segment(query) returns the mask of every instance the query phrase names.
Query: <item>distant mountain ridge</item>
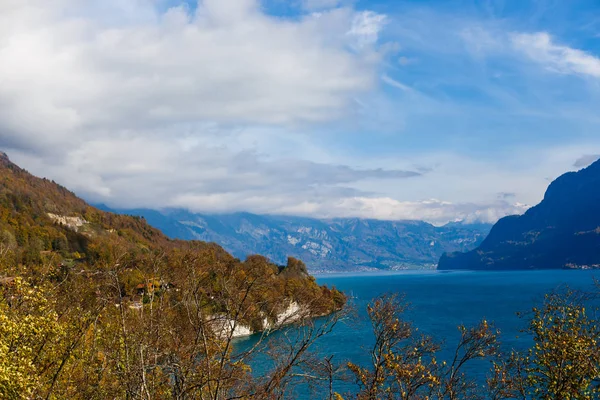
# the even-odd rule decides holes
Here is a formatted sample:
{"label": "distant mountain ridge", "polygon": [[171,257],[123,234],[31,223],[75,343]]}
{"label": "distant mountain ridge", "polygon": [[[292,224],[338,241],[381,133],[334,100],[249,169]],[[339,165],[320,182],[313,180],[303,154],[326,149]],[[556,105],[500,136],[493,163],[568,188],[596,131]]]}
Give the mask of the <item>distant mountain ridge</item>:
{"label": "distant mountain ridge", "polygon": [[444,252],[474,249],[485,237],[492,226],[487,224],[468,225],[454,223],[439,227],[420,221],[386,221],[351,218],[324,220],[300,217],[259,215],[248,213],[236,213],[217,215],[194,214],[183,210],[169,210],[159,211],[144,209],[116,210],[121,213],[143,216],[149,224],[161,230],[169,237],[181,239],[194,239],[217,243],[237,257],[242,259],[251,254],[263,254],[277,263],[283,263],[288,256],[301,257],[312,272],[323,272],[382,269],[434,268],[439,258]]}
{"label": "distant mountain ridge", "polygon": [[492,229],[489,235],[478,248],[466,253],[445,254],[440,260],[438,269],[499,270],[518,269],[600,268],[600,160],[577,172],[570,172],[563,175],[550,184],[541,203],[530,209],[523,216],[511,216],[501,219]]}

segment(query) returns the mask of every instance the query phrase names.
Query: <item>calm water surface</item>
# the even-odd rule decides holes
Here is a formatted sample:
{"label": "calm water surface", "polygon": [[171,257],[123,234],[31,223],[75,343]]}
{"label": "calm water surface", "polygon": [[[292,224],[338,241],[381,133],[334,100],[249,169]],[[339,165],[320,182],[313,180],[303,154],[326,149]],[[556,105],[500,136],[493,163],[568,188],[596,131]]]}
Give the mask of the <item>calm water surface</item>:
{"label": "calm water surface", "polygon": [[[525,312],[543,300],[544,294],[569,287],[574,289],[593,290],[594,277],[600,277],[600,271],[559,271],[508,272],[442,272],[434,271],[371,275],[329,275],[317,276],[318,283],[333,286],[352,296],[352,300],[358,311],[358,320],[338,323],[333,332],[319,341],[317,350],[324,355],[333,354],[336,361],[350,361],[360,364],[368,363],[368,348],[372,341],[371,327],[366,317],[366,306],[373,298],[386,293],[403,293],[412,307],[406,316],[423,332],[445,341],[446,350],[456,344],[459,336],[457,328],[458,324],[473,325],[484,318],[493,322],[501,331],[501,340],[504,350],[528,348],[530,344],[530,338],[520,332],[527,323],[516,316],[516,312]],[[469,372],[481,380],[485,379],[486,372],[476,365]],[[344,392],[356,389],[352,384],[340,383],[337,390]],[[243,348],[256,340],[252,337],[239,343]],[[258,359],[253,367],[257,374],[262,370],[261,363]],[[448,349],[440,354],[442,359],[450,359],[450,353]],[[308,398],[305,393],[298,397]]]}

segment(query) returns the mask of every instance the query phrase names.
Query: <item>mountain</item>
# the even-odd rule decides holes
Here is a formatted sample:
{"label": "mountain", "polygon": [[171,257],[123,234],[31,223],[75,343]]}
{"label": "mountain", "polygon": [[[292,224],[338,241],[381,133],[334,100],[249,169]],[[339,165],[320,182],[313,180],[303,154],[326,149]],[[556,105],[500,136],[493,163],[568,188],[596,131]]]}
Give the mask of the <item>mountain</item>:
{"label": "mountain", "polygon": [[[0,152],[0,279],[24,278],[42,282],[61,283],[56,286],[66,291],[60,298],[77,304],[84,298],[95,304],[102,298],[102,304],[125,303],[139,306],[148,287],[157,288],[177,287],[176,297],[183,294],[190,284],[199,285],[194,292],[202,297],[203,310],[229,310],[224,304],[230,301],[226,293],[235,293],[248,282],[262,282],[261,286],[255,284],[245,299],[253,307],[244,314],[242,322],[258,331],[270,317],[285,310],[292,304],[308,307],[316,315],[322,315],[340,307],[344,297],[339,292],[317,285],[313,277],[309,276],[303,263],[291,258],[277,266],[262,256],[254,256],[242,262],[214,243],[170,239],[140,217],[115,214],[91,206],[68,190],[52,181],[35,177],[10,161],[6,154]],[[213,291],[222,291],[220,300]],[[227,285],[233,285],[227,291],[223,291]]]}
{"label": "mountain", "polygon": [[258,215],[247,213],[237,213],[217,215],[194,214],[181,210],[169,210],[159,211],[143,209],[117,211],[121,213],[143,216],[149,223],[170,237],[182,239],[195,239],[217,243],[237,257],[242,259],[251,254],[260,253],[277,263],[283,263],[287,256],[297,257],[305,261],[310,270],[322,272],[378,269],[433,268],[443,252],[468,250],[477,246],[487,234],[491,225],[470,225],[454,223],[439,227],[420,221],[386,221],[351,218],[324,220],[299,217]]}
{"label": "mountain", "polygon": [[440,259],[438,269],[498,270],[525,269],[596,268],[600,268],[600,160],[582,170],[564,174],[550,184],[541,203],[530,209],[523,216],[511,216],[501,219],[492,229],[489,235],[478,248],[468,252],[447,254]]}

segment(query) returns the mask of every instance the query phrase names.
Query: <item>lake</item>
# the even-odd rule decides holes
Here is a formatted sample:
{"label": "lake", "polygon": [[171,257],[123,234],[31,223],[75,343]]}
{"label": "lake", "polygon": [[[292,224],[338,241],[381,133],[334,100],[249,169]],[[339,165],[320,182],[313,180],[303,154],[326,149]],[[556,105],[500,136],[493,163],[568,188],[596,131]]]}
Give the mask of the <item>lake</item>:
{"label": "lake", "polygon": [[[319,341],[317,351],[323,355],[334,355],[334,362],[350,361],[360,364],[369,363],[368,347],[372,342],[372,330],[366,315],[366,306],[373,298],[386,293],[403,293],[411,306],[407,316],[420,331],[445,341],[447,349],[455,345],[459,337],[458,324],[473,325],[484,318],[491,322],[501,331],[500,339],[504,350],[528,348],[532,340],[520,332],[526,325],[526,321],[518,317],[515,313],[528,311],[533,306],[542,302],[545,294],[555,290],[561,290],[567,286],[573,289],[593,290],[594,277],[600,277],[600,271],[560,270],[550,271],[466,272],[411,271],[392,274],[317,275],[318,283],[336,287],[352,297],[351,301],[358,310],[358,320],[340,322],[330,334]],[[469,372],[479,380],[484,380],[487,371],[475,365]],[[352,383],[338,382],[336,387],[341,393],[357,389]],[[258,359],[252,368],[257,374],[263,369]],[[448,350],[440,352],[440,359],[448,359],[450,355]],[[251,337],[239,344],[244,347],[256,340]],[[304,394],[298,397],[308,397]]]}

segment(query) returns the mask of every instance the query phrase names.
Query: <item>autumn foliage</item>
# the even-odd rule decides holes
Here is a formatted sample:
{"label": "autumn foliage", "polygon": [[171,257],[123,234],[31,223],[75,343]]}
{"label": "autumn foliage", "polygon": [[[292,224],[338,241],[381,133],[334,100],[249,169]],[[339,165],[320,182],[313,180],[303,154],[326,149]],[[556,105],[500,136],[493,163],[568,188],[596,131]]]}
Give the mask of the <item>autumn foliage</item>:
{"label": "autumn foliage", "polygon": [[[316,355],[310,349],[346,315],[346,297],[334,288],[320,287],[301,261],[290,258],[285,266],[275,265],[259,255],[240,261],[215,244],[170,240],[140,218],[107,213],[90,206],[69,191],[51,181],[36,178],[0,156],[0,399],[293,399],[296,385],[308,384],[315,389],[313,398],[374,400],[379,399],[595,399],[600,397],[600,330],[592,299],[574,292],[549,295],[543,304],[524,316],[533,345],[529,351],[502,353],[500,334],[488,320],[471,327],[459,326],[451,359],[441,360],[442,340],[423,334],[406,317],[407,303],[398,294],[375,298],[367,309],[373,335],[369,364],[355,364]],[[240,352],[234,339],[238,332],[257,332],[257,344]],[[348,394],[335,391],[338,379],[355,382],[357,390]],[[468,374],[474,363],[488,373],[485,385]],[[259,377],[250,367],[257,356],[269,366]]]}
{"label": "autumn foliage", "polygon": [[[90,206],[67,190],[51,181],[35,177],[0,156],[0,398],[129,399],[219,399],[243,395],[247,397],[268,396],[280,390],[290,370],[302,361],[308,345],[327,329],[327,322],[315,328],[311,317],[329,315],[328,321],[335,322],[335,313],[345,304],[345,296],[336,290],[319,286],[300,260],[290,259],[287,266],[277,266],[260,256],[253,256],[242,262],[214,244],[170,240],[140,218],[107,213]],[[287,365],[275,368],[260,381],[253,381],[248,364],[253,352],[234,354],[233,341],[241,326],[249,332],[261,332],[266,344],[271,332],[293,322],[307,333],[291,350],[294,356]],[[293,305],[291,316],[284,312]]]}

